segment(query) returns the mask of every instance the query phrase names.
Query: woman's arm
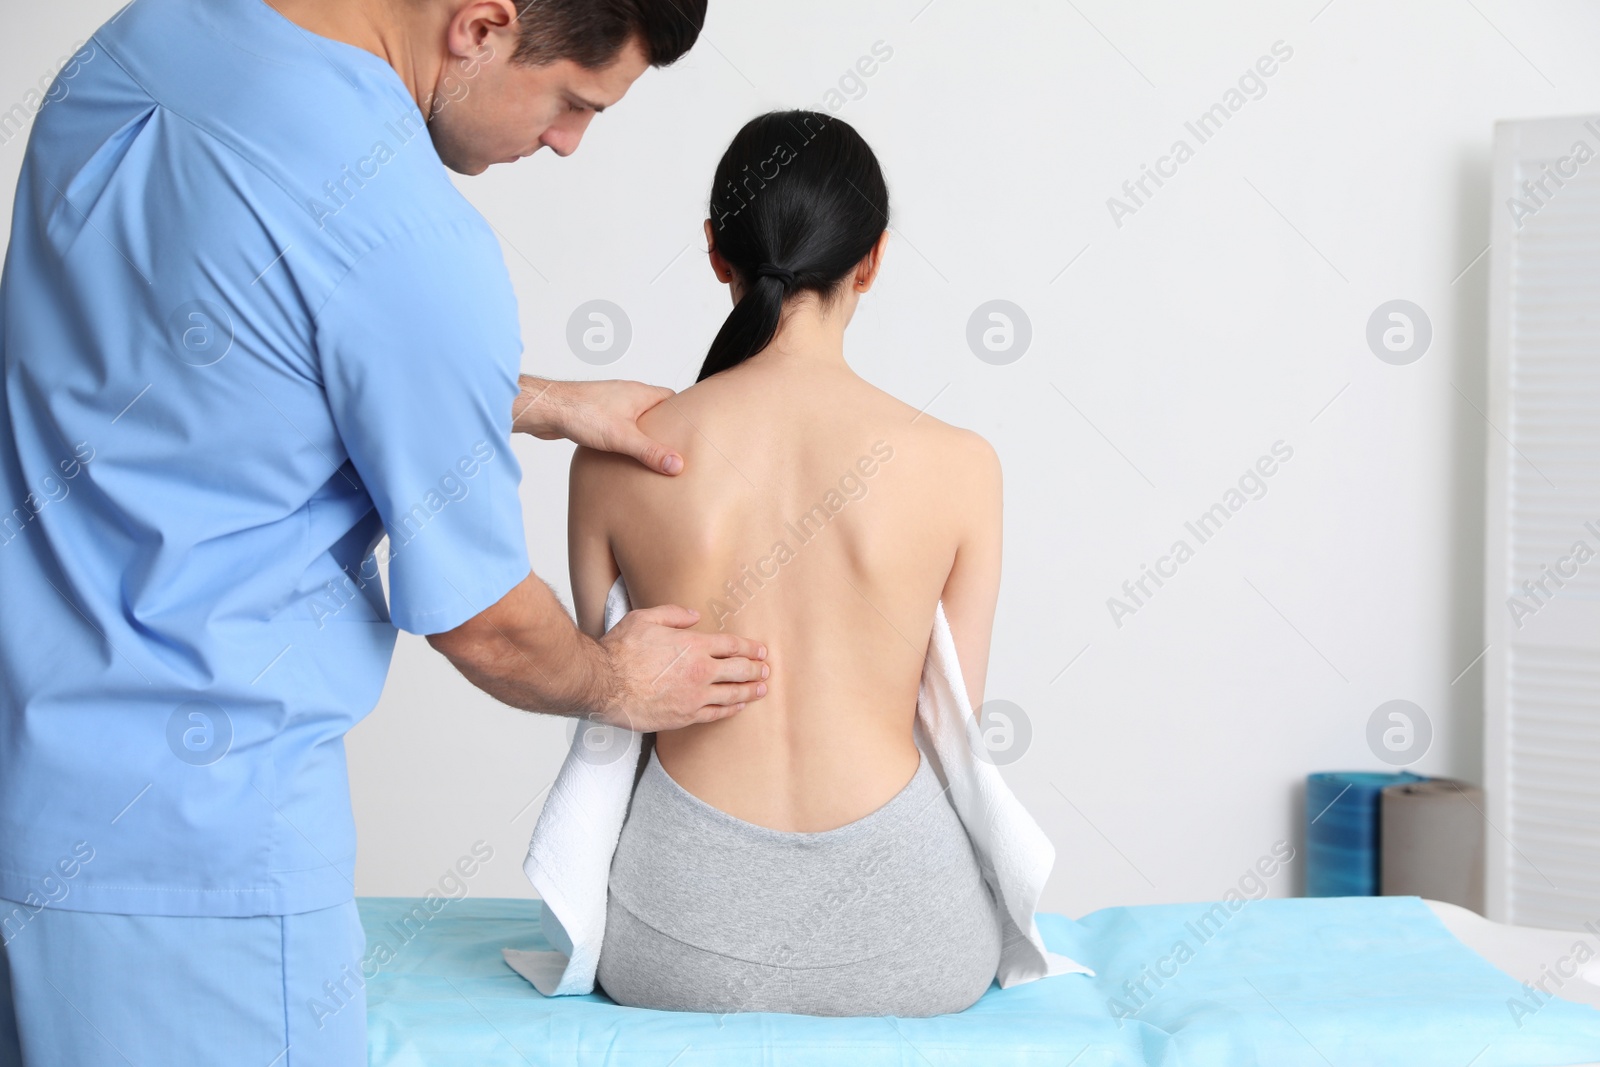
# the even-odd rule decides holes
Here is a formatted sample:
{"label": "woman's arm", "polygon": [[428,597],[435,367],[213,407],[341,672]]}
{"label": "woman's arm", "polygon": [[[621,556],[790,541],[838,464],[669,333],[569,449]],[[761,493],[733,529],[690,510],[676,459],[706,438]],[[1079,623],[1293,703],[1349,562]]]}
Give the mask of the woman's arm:
{"label": "woman's arm", "polygon": [[998,456],[988,442],[978,435],[962,430],[952,485],[960,485],[964,491],[960,506],[963,524],[954,561],[941,596],[974,715],[982,706],[1001,571],[1003,511],[1002,475]]}
{"label": "woman's arm", "polygon": [[614,494],[604,491],[605,467],[611,460],[599,452],[580,446],[574,454],[570,470],[568,528],[569,568],[577,625],[582,632],[598,639],[604,631],[604,609],[607,596],[619,573],[611,548],[602,507]]}

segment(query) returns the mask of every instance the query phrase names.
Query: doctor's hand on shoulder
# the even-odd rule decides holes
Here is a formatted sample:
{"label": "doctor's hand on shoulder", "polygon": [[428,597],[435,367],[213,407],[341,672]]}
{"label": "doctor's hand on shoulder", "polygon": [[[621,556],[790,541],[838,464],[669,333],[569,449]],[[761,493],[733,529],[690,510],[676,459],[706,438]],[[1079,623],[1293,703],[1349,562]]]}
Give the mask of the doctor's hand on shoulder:
{"label": "doctor's hand on shoulder", "polygon": [[523,432],[544,440],[565,439],[593,449],[630,456],[648,468],[662,474],[675,475],[682,472],[685,462],[680,454],[645,435],[637,425],[640,416],[676,393],[670,389],[627,380],[553,382],[523,374],[520,380],[521,390],[513,410],[513,432]]}

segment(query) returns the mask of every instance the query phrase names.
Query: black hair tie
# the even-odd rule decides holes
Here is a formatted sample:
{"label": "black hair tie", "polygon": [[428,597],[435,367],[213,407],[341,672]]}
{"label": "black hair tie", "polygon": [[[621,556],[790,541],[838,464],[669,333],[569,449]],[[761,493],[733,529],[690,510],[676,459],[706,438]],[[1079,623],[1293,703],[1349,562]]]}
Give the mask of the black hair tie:
{"label": "black hair tie", "polygon": [[787,288],[794,284],[796,276],[793,271],[770,264],[763,263],[756,270],[757,278],[768,277],[777,278]]}

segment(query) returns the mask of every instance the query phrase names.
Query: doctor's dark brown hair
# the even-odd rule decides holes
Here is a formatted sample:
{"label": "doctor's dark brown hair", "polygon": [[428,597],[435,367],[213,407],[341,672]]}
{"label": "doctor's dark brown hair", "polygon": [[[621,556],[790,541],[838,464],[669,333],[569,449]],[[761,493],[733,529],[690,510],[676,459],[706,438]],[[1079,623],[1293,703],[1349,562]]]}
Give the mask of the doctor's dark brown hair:
{"label": "doctor's dark brown hair", "polygon": [[668,66],[692,48],[704,24],[708,0],[517,0],[521,32],[514,60],[529,65],[540,65],[566,58],[587,69],[598,69],[613,61],[629,39],[637,36],[652,67]]}
{"label": "doctor's dark brown hair", "polygon": [[839,285],[869,253],[889,225],[889,193],[877,158],[855,129],[840,119],[812,111],[787,111],[758,116],[739,131],[716,169],[710,203],[713,247],[739,275],[745,291],[713,341],[697,381],[736,365],[768,347],[777,331],[784,302],[791,295],[813,291],[825,304],[835,297]]}

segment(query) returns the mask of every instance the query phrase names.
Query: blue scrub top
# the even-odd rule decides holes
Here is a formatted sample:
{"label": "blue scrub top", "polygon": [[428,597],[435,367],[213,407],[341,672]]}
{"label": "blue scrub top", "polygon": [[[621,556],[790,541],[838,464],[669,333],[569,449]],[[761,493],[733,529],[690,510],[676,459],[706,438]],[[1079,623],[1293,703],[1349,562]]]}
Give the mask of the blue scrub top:
{"label": "blue scrub top", "polygon": [[[136,0],[79,50],[34,121],[19,185],[0,295],[4,425],[0,427],[0,898],[127,914],[235,916],[303,912],[352,898],[355,842],[342,737],[378,700],[399,627],[422,635],[451,629],[494,603],[530,573],[509,434],[522,345],[514,296],[494,232],[453,187],[403,82],[378,56],[302,31],[260,0]],[[374,552],[389,535],[388,604]],[[7,938],[28,910],[0,911]]]}

